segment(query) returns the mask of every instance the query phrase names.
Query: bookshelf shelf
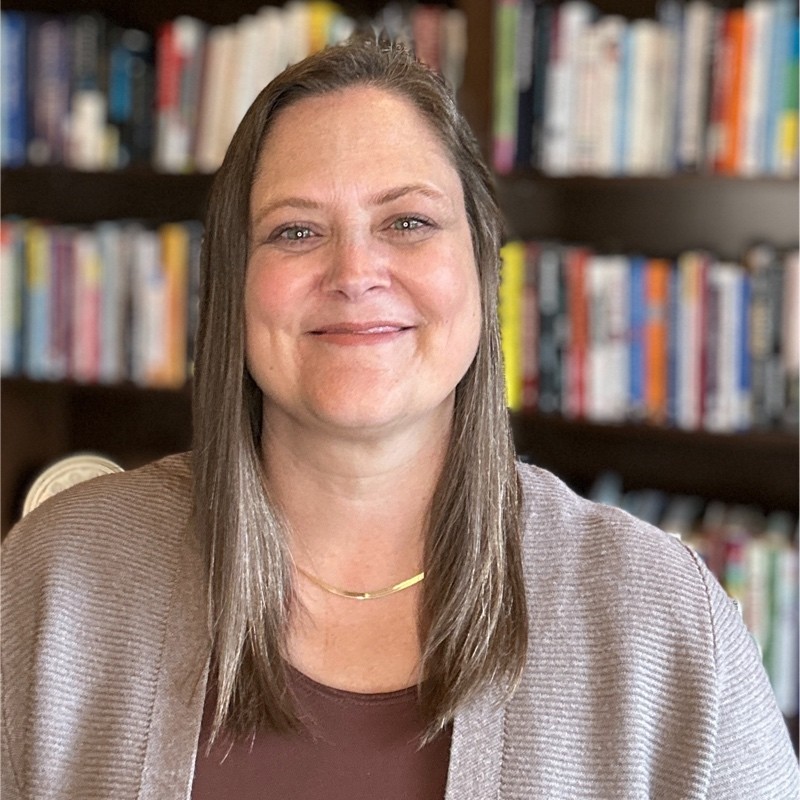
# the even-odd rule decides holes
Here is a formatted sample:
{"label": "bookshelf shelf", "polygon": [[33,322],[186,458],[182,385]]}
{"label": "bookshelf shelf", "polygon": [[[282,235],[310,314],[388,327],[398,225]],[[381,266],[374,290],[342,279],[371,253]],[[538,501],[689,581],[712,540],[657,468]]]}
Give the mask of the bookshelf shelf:
{"label": "bookshelf shelf", "polygon": [[628,253],[639,251],[650,256],[673,257],[686,249],[705,248],[726,259],[739,259],[747,247],[757,241],[768,241],[780,248],[797,246],[798,193],[796,179],[765,177],[746,178],[709,175],[683,175],[664,177],[548,177],[531,171],[498,178],[498,193],[509,222],[510,232],[525,239],[554,239],[574,243],[590,243],[595,249]]}
{"label": "bookshelf shelf", "polygon": [[774,431],[755,431],[732,434],[719,434],[702,431],[687,431],[644,424],[601,424],[536,413],[513,414],[512,420],[518,452],[531,456],[534,463],[549,469],[580,489],[586,489],[601,471],[612,470],[619,473],[625,486],[632,489],[657,487],[669,493],[698,494],[734,503],[753,504],[768,510],[798,508],[798,438],[794,433]]}
{"label": "bookshelf shelf", "polygon": [[206,200],[213,176],[206,174],[192,174],[180,175],[159,173],[146,166],[138,166],[114,172],[85,172],[59,167],[26,167],[2,170],[3,200],[3,213],[55,221],[68,224],[85,224],[101,220],[133,218],[156,222],[189,219],[202,219]]}

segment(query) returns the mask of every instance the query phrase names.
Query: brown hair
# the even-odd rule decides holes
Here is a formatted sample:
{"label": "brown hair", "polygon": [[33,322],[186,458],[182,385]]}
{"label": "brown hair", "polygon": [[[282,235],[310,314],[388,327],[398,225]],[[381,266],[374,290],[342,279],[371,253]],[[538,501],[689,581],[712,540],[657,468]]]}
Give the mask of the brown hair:
{"label": "brown hair", "polygon": [[285,731],[299,724],[287,688],[285,640],[292,600],[292,567],[286,544],[285,521],[268,496],[260,463],[261,393],[246,369],[243,302],[248,253],[250,192],[264,139],[280,110],[301,99],[363,85],[384,89],[411,102],[439,136],[461,179],[481,287],[482,329],[476,357],[457,387],[451,441],[429,512],[419,630],[422,651],[420,701],[429,724],[427,739],[450,722],[458,709],[491,683],[511,693],[519,680],[527,648],[527,614],[520,545],[520,493],[505,401],[497,306],[502,223],[491,180],[475,140],[444,82],[400,46],[372,41],[356,41],[326,49],[286,69],[262,91],[240,124],[215,180],[210,198],[201,264],[202,288],[194,383],[194,496],[196,525],[208,548],[209,614],[214,654],[211,677],[218,691],[213,735],[224,729],[235,736],[266,727]]}

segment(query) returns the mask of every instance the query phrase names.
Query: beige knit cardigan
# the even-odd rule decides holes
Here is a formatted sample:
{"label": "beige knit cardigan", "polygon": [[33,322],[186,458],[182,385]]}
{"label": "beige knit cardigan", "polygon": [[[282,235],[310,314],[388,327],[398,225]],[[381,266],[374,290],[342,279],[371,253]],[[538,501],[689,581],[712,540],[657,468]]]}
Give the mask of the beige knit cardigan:
{"label": "beige knit cardigan", "polygon": [[[756,650],[733,605],[696,557],[677,541],[619,511],[584,501],[543,470],[520,466],[525,498],[525,563],[530,603],[530,649],[522,684],[510,703],[498,708],[493,690],[456,716],[446,800],[627,798],[786,800],[799,797],[797,763]],[[177,455],[132,472],[98,478],[64,492],[35,510],[11,533],[3,549],[2,610],[2,798],[150,800],[189,798],[209,658],[202,559],[196,539],[189,530],[190,490],[189,458]]]}

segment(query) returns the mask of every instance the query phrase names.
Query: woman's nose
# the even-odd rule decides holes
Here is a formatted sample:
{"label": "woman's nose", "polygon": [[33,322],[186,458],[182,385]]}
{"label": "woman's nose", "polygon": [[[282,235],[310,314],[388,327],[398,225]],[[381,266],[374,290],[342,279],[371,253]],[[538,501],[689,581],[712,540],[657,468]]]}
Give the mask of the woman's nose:
{"label": "woman's nose", "polygon": [[344,296],[350,300],[355,300],[371,290],[388,287],[390,283],[390,272],[386,254],[381,246],[366,236],[340,238],[333,242],[330,252],[330,260],[324,279],[324,290]]}

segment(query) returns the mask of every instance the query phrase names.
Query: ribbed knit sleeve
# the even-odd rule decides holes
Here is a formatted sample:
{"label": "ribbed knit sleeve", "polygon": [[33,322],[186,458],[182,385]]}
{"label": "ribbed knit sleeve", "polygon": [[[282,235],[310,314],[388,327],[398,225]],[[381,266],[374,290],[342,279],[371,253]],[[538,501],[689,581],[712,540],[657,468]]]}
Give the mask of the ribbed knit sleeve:
{"label": "ribbed knit sleeve", "polygon": [[[172,697],[179,697],[176,675],[162,670],[166,647],[174,651],[173,619],[188,552],[188,460],[174,457],[136,471],[94,479],[67,490],[38,507],[11,532],[3,547],[2,604],[2,695],[4,800],[13,797],[136,800],[142,797],[141,784],[165,712],[175,715],[174,707],[157,703],[165,677],[170,678]],[[190,746],[187,759],[176,763],[183,779],[194,753]],[[196,678],[202,678],[204,656],[197,659]]]}
{"label": "ribbed knit sleeve", "polygon": [[707,590],[714,635],[714,649],[716,672],[717,727],[714,748],[714,758],[708,800],[796,800],[800,795],[800,781],[797,762],[772,690],[762,665],[760,654],[737,609],[698,557],[694,555]]}

